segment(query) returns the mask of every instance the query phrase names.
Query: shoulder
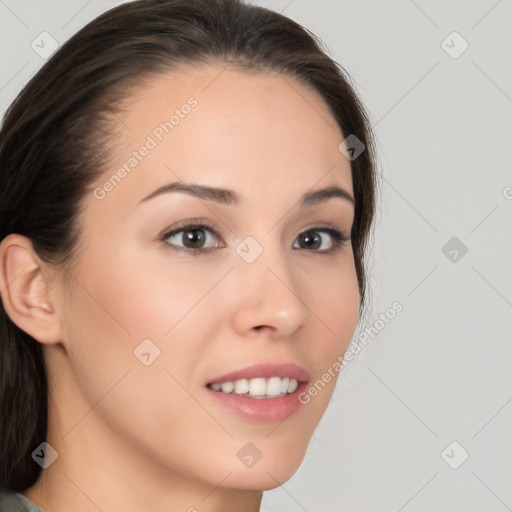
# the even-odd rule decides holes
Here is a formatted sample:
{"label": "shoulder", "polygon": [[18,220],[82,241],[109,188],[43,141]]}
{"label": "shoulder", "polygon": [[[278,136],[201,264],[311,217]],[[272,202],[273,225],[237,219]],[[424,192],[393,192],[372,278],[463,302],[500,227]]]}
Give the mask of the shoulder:
{"label": "shoulder", "polygon": [[44,512],[41,508],[36,505],[22,495],[18,493],[7,491],[0,491],[0,512]]}

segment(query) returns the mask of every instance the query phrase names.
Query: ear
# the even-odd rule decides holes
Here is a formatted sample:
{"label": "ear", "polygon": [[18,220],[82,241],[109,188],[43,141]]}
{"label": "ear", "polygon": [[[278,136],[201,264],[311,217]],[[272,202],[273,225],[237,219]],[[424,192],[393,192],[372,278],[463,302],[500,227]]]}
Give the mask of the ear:
{"label": "ear", "polygon": [[16,325],[36,340],[44,344],[55,344],[62,340],[59,320],[55,306],[50,295],[50,285],[49,278],[51,274],[42,261],[34,252],[31,241],[27,237],[17,234],[10,234],[0,242],[0,290],[4,308],[7,314]]}

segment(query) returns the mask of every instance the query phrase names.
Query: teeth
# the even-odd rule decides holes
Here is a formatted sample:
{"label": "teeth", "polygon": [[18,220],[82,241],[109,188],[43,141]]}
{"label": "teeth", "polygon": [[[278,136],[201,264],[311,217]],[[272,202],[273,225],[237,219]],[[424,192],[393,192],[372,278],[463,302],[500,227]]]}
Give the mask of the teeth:
{"label": "teeth", "polygon": [[243,379],[235,381],[234,385],[235,393],[238,394],[244,394],[249,392],[249,381],[246,379]]}
{"label": "teeth", "polygon": [[288,393],[291,393],[297,389],[298,385],[298,384],[297,380],[293,379],[291,379],[288,385]]}
{"label": "teeth", "polygon": [[227,394],[233,394],[246,395],[255,398],[273,398],[283,396],[296,390],[298,386],[298,380],[291,378],[272,377],[268,379],[262,378],[242,379],[232,382],[228,381],[209,385],[213,391],[221,391]]}
{"label": "teeth", "polygon": [[263,378],[254,378],[249,380],[249,395],[252,396],[262,396],[266,394],[266,380]]}
{"label": "teeth", "polygon": [[231,382],[225,382],[221,384],[221,388],[223,393],[230,393],[232,392],[234,388],[234,384]]}
{"label": "teeth", "polygon": [[277,396],[281,394],[282,391],[281,380],[279,377],[271,377],[266,384],[266,394],[273,396]]}

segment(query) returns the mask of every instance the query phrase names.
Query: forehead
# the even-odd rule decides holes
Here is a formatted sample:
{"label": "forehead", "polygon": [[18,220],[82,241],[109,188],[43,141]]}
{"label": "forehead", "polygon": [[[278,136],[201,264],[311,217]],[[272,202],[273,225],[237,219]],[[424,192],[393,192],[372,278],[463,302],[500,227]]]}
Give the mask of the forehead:
{"label": "forehead", "polygon": [[318,93],[291,77],[269,72],[250,72],[229,66],[202,65],[152,77],[144,82],[130,97],[117,117],[119,127],[112,164],[99,182],[103,183],[123,168],[122,178],[109,193],[109,200],[121,207],[130,207],[157,187],[178,180],[234,189],[244,198],[256,201],[298,197],[314,186],[339,185],[352,194],[351,165],[338,148],[344,137],[329,108]]}

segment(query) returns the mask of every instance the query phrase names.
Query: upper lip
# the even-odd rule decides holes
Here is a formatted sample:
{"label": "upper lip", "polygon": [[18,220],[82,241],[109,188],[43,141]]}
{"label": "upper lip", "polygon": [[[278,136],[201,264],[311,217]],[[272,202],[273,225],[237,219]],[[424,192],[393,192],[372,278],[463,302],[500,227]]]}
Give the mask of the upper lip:
{"label": "upper lip", "polygon": [[283,364],[255,364],[220,376],[208,381],[208,384],[213,384],[227,382],[232,382],[243,379],[249,379],[261,377],[264,378],[278,377],[283,378],[287,377],[295,379],[300,382],[307,382],[310,378],[308,372],[298,365],[291,363],[287,363]]}

